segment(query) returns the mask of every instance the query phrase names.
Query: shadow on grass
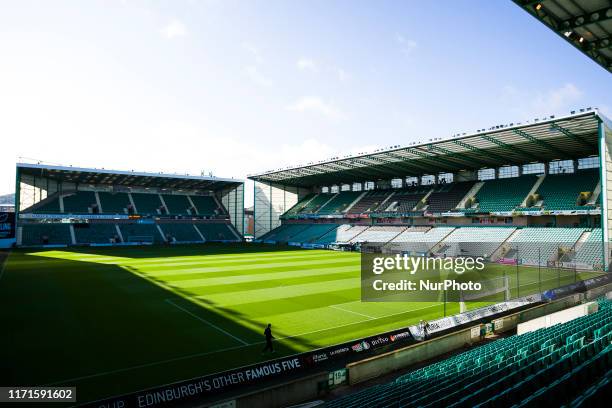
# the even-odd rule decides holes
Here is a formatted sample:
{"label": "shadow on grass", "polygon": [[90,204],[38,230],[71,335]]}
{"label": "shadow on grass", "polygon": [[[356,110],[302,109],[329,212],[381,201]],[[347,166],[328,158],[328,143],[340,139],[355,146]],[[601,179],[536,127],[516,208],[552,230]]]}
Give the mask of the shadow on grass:
{"label": "shadow on grass", "polygon": [[[8,329],[0,338],[0,385],[59,385],[76,386],[79,403],[130,392],[217,372],[295,353],[315,346],[297,337],[276,343],[277,354],[262,356],[264,327],[243,314],[192,300],[190,294],[161,284],[147,277],[136,269],[131,270],[117,265],[75,260],[79,254],[136,258],[165,258],[173,256],[200,256],[208,254],[262,253],[260,246],[227,246],[214,244],[184,247],[94,248],[62,249],[74,259],[65,259],[39,252],[17,250],[11,254],[0,283],[0,325]],[[265,247],[270,252],[281,250]],[[278,337],[283,337],[284,333],[274,333]],[[294,248],[282,248],[285,252]]]}

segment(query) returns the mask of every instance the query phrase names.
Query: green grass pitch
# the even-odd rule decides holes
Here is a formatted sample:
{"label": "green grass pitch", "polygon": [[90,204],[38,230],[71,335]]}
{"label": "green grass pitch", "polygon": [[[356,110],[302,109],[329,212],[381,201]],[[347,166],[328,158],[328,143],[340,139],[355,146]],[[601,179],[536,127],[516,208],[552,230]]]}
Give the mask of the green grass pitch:
{"label": "green grass pitch", "polygon": [[[443,303],[360,303],[360,255],[353,253],[256,245],[210,245],[195,246],[58,249],[54,250],[17,250],[12,252],[0,277],[0,347],[4,355],[0,364],[0,385],[76,385],[80,403],[156,386],[330,345],[414,324],[421,319],[434,319],[443,316]],[[272,322],[277,351],[274,355],[262,355],[264,325]],[[537,271],[526,269],[521,271],[521,296],[537,290]],[[556,287],[559,282],[552,273],[547,279],[546,287]],[[447,304],[447,314],[459,313],[458,303]]]}

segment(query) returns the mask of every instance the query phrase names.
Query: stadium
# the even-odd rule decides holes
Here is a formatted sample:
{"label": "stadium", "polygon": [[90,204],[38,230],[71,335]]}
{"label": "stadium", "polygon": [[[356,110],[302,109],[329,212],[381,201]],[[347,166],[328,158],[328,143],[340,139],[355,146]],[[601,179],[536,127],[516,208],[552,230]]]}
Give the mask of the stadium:
{"label": "stadium", "polygon": [[[8,329],[0,338],[0,348],[6,351],[0,361],[0,386],[72,387],[77,397],[52,405],[99,407],[211,407],[562,406],[603,406],[612,389],[612,282],[609,275],[612,226],[612,122],[597,108],[582,108],[561,116],[548,116],[490,126],[464,133],[248,175],[254,187],[253,242],[246,242],[245,180],[201,175],[157,173],[20,162],[15,165],[15,212],[2,220],[0,286],[0,322]],[[454,263],[454,269],[475,258],[487,266],[478,277],[487,290],[477,294],[437,288],[432,296],[390,294],[386,299],[365,290],[371,269],[366,265],[378,256]],[[547,0],[539,2],[514,1],[612,73],[610,48],[604,44],[611,8],[591,1],[589,16],[563,15],[573,9],[566,0]],[[263,329],[272,322],[274,352],[266,353]],[[587,47],[582,39],[590,28],[596,37]]]}

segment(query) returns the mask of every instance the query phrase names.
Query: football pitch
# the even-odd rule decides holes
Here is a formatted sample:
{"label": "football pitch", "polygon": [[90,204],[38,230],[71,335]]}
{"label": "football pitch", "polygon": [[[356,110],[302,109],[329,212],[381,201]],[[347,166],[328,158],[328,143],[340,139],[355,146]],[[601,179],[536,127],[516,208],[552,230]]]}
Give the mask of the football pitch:
{"label": "football pitch", "polygon": [[[3,357],[0,362],[0,385],[76,385],[79,403],[148,388],[335,344],[415,324],[422,319],[430,320],[443,316],[445,304],[437,302],[390,303],[361,303],[360,298],[360,255],[356,253],[243,244],[229,245],[208,244],[195,246],[13,250],[0,274],[0,347]],[[537,269],[522,268],[520,272],[520,295],[532,294],[540,288]],[[276,339],[276,353],[262,355],[264,326],[270,322]],[[549,271],[543,289],[570,283],[575,276],[561,278]],[[458,303],[448,303],[445,312],[450,315],[460,312]],[[512,266],[498,266],[507,269],[512,282],[514,278]],[[594,276],[583,272],[578,279]]]}

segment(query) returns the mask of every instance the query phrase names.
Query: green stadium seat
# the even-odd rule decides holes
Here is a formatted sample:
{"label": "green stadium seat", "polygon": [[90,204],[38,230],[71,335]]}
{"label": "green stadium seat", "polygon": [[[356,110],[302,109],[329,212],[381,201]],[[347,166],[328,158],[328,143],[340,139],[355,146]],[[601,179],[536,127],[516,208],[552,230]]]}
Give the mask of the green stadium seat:
{"label": "green stadium seat", "polygon": [[41,223],[37,224],[22,224],[22,245],[26,246],[53,245],[70,245],[72,242],[70,231],[70,227],[68,224],[54,223]]}

